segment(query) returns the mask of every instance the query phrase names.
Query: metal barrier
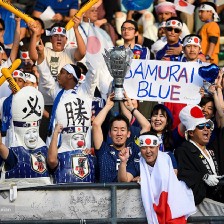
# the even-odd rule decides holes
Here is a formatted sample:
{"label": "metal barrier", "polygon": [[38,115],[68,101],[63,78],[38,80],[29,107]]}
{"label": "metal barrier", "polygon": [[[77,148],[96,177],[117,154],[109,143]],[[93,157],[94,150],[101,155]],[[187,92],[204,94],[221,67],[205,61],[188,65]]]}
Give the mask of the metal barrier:
{"label": "metal barrier", "polygon": [[[111,192],[111,218],[93,219],[74,219],[68,220],[70,219],[60,220],[20,220],[0,221],[0,223],[8,224],[8,223],[12,224],[23,223],[23,224],[30,223],[41,223],[45,224],[56,223],[61,223],[65,224],[69,223],[86,224],[93,224],[108,223],[112,224],[123,223],[130,223],[141,224],[139,223],[147,224],[146,218],[117,218],[117,189],[138,189],[139,185],[136,183],[93,183],[89,184],[83,183],[77,184],[70,184],[56,185],[46,186],[31,188],[27,188],[19,189],[19,191],[45,190],[49,191],[54,190],[58,190],[62,191],[80,189],[103,189],[108,188]],[[212,216],[189,217],[188,223],[204,223],[202,224],[211,223],[224,223],[224,215],[222,216],[216,216],[210,217]],[[224,186],[224,180],[221,180],[219,184]]]}

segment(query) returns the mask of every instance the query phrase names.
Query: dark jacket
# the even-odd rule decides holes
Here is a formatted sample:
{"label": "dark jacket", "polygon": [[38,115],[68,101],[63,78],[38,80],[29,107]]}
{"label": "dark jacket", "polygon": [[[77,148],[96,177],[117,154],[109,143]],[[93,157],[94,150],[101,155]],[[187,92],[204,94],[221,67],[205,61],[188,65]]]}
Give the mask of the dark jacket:
{"label": "dark jacket", "polygon": [[[176,149],[174,153],[178,164],[178,179],[184,181],[187,185],[187,186],[191,188],[193,192],[196,205],[202,202],[202,200],[206,197],[213,198],[213,196],[208,192],[214,191],[216,187],[211,187],[207,186],[203,180],[203,176],[208,173],[209,174],[213,174],[211,169],[207,161],[198,148],[193,144],[191,142],[185,141],[181,146]],[[209,151],[210,154],[214,162],[216,169],[217,175],[218,173],[218,168],[216,160],[213,151]]]}

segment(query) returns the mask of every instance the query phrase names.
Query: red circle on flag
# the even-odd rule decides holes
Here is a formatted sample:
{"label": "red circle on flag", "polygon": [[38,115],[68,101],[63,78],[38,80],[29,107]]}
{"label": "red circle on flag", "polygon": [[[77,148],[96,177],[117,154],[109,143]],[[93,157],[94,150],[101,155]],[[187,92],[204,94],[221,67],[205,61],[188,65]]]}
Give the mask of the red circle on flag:
{"label": "red circle on flag", "polygon": [[204,118],[204,116],[201,109],[197,107],[193,107],[190,111],[191,116],[195,118]]}
{"label": "red circle on flag", "polygon": [[96,36],[90,36],[89,38],[88,36],[87,45],[87,52],[89,52],[91,54],[96,54],[100,51],[101,47],[101,44],[99,40]]}
{"label": "red circle on flag", "polygon": [[149,138],[145,140],[145,143],[148,145],[152,144],[151,143],[151,138],[150,140]]}
{"label": "red circle on flag", "polygon": [[186,2],[182,0],[180,0],[179,3],[180,6],[184,7],[188,5],[187,2]]}

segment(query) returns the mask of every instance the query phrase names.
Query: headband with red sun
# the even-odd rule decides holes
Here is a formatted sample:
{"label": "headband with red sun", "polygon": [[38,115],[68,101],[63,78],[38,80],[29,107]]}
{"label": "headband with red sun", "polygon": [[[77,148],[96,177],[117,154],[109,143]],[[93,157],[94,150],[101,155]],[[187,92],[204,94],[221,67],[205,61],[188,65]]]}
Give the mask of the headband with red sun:
{"label": "headband with red sun", "polygon": [[160,143],[158,137],[154,135],[141,135],[139,138],[140,145],[139,145],[140,147],[145,146],[158,146]]}

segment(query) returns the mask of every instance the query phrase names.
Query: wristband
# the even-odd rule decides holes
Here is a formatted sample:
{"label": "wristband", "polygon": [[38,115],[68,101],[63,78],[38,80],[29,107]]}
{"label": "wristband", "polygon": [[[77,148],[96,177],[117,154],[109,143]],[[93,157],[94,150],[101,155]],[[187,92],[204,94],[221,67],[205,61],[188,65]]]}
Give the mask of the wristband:
{"label": "wristband", "polygon": [[137,108],[133,108],[131,112],[132,116],[133,114],[136,109]]}
{"label": "wristband", "polygon": [[211,60],[211,57],[208,55],[206,55],[205,58],[207,60]]}

